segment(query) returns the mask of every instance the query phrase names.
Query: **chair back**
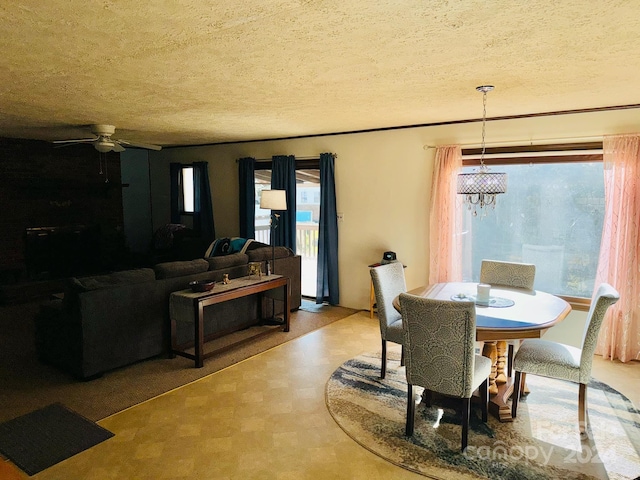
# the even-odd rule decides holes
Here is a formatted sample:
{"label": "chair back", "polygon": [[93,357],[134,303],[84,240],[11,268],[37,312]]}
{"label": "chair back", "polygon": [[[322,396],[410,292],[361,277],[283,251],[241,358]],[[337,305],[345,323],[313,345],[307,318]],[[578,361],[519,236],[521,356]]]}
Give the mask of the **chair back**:
{"label": "chair back", "polygon": [[474,302],[461,302],[430,299],[409,294],[400,294],[400,300],[403,322],[406,375],[408,384],[421,386],[429,390],[461,398],[471,398],[474,378],[476,321],[475,306]]}
{"label": "chair back", "polygon": [[588,383],[590,377],[593,359],[599,333],[601,327],[608,308],[619,300],[619,293],[610,285],[606,283],[602,283],[599,287],[592,301],[583,333],[580,369],[580,383]]}
{"label": "chair back", "polygon": [[373,283],[382,338],[386,338],[385,335],[387,326],[402,318],[400,313],[393,307],[393,300],[401,293],[406,292],[406,287],[403,264],[399,262],[394,262],[369,269]]}
{"label": "chair back", "polygon": [[480,283],[533,290],[535,278],[535,265],[525,263],[507,262],[491,260],[482,260],[480,276]]}

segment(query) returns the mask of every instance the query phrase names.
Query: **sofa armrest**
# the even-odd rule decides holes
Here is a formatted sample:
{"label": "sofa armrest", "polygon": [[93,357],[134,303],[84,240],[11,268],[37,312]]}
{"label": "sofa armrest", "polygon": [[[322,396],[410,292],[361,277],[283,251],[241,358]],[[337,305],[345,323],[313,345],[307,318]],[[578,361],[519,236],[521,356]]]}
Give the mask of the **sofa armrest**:
{"label": "sofa armrest", "polygon": [[293,311],[298,310],[301,305],[301,257],[298,255],[281,258],[276,258],[275,263],[275,274],[289,277],[290,281],[291,294],[290,303],[290,309]]}
{"label": "sofa armrest", "polygon": [[36,321],[36,326],[46,324],[44,323],[61,324],[78,324],[79,320],[77,312],[70,311],[63,298],[55,297],[49,301],[40,305],[39,310],[35,317]]}

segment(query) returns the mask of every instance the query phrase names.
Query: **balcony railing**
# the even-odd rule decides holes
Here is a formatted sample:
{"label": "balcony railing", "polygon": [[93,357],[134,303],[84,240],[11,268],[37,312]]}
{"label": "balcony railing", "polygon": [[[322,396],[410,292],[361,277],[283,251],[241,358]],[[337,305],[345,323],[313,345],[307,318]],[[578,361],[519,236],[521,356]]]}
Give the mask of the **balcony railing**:
{"label": "balcony railing", "polygon": [[256,226],[255,229],[255,240],[262,243],[269,244],[270,244],[270,226],[266,225],[267,226]]}
{"label": "balcony railing", "polygon": [[[302,295],[315,297],[316,293],[317,262],[318,248],[318,236],[319,232],[317,224],[298,224],[296,227],[296,253],[302,257],[302,280],[301,285]],[[270,228],[267,224],[266,226],[256,226],[255,239],[261,243],[270,244]]]}
{"label": "balcony railing", "polygon": [[[319,232],[317,224],[298,224],[296,227],[296,253],[304,258],[317,258],[318,252],[318,236]],[[266,226],[256,226],[255,230],[255,240],[266,244],[270,244],[270,228],[267,224]]]}

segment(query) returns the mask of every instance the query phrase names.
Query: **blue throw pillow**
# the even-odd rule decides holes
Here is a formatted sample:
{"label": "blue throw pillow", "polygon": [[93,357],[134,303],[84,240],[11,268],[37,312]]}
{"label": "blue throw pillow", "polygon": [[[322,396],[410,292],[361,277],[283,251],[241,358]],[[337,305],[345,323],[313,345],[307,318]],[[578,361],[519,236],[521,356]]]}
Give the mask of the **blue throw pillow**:
{"label": "blue throw pillow", "polygon": [[246,245],[247,239],[243,238],[235,237],[230,240],[230,253],[235,253],[240,252],[244,253],[243,250],[245,243]]}

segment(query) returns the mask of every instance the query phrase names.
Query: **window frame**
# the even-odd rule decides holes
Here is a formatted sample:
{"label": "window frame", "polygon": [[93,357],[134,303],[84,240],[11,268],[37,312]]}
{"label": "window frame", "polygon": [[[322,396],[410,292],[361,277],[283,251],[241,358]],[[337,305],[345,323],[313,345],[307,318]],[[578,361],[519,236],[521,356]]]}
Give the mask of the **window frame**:
{"label": "window frame", "polygon": [[[581,143],[534,145],[522,145],[486,148],[483,160],[487,167],[506,165],[541,164],[588,162],[603,162],[602,142],[583,142]],[[479,167],[482,148],[462,148],[462,167]],[[556,295],[569,303],[574,311],[589,311],[591,304],[591,298],[562,295]]]}
{"label": "window frame", "polygon": [[[178,184],[179,194],[179,209],[180,215],[185,216],[193,216],[195,213],[195,189],[193,184],[193,180],[194,168],[193,164],[182,164],[180,168],[180,172]],[[193,206],[193,210],[191,211],[186,210],[185,206],[186,202],[185,189],[184,173],[185,169],[190,169],[191,171],[192,188],[191,189],[191,202]]]}

